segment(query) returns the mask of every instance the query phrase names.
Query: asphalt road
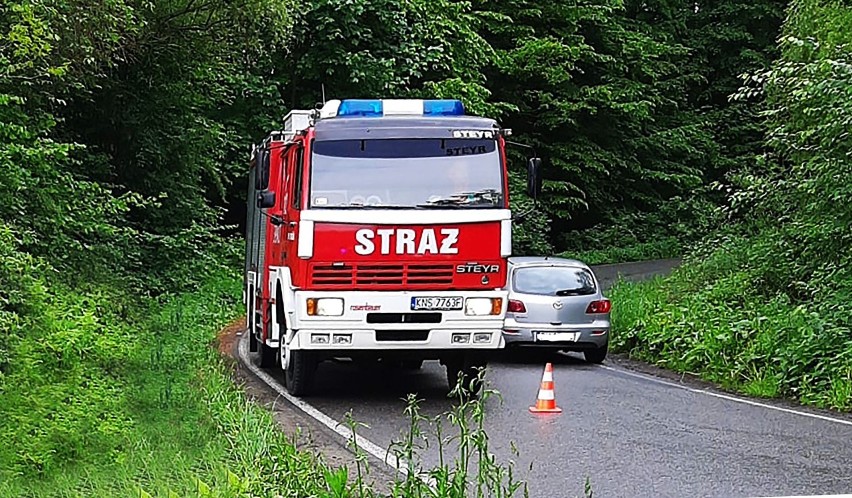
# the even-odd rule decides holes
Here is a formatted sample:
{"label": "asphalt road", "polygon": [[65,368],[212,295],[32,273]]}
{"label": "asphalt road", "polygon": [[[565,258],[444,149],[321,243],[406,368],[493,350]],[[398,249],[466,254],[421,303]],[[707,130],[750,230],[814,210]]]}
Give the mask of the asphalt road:
{"label": "asphalt road", "polygon": [[[491,399],[487,408],[486,425],[492,450],[500,462],[516,461],[516,476],[527,481],[531,497],[582,496],[586,476],[590,479],[596,497],[753,497],[852,493],[852,418],[826,414],[823,419],[783,410],[783,406],[759,406],[701,392],[702,388],[635,373],[609,360],[602,366],[587,365],[576,355],[539,353],[524,355],[507,352],[504,358],[488,365],[487,384],[500,392],[503,400]],[[403,413],[405,395],[414,391],[421,400],[421,412],[430,418],[453,408],[453,400],[448,398],[445,371],[437,362],[426,362],[420,371],[362,369],[350,364],[325,362],[318,371],[316,394],[304,401],[340,422],[350,410],[357,421],[368,424],[358,432],[383,449],[399,438],[409,426]],[[556,399],[563,412],[557,415],[532,415],[527,409],[535,400],[544,364],[553,361]],[[669,270],[676,261],[597,267],[596,274],[606,286],[620,273],[627,278],[641,278]],[[434,447],[423,451],[424,464],[436,464],[439,455]],[[518,448],[519,456],[512,455],[512,443]]]}

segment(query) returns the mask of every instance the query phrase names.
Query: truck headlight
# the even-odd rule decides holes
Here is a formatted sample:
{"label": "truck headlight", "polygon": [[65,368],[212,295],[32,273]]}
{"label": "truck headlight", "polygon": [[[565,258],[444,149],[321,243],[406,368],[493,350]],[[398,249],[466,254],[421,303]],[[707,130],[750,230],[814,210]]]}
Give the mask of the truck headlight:
{"label": "truck headlight", "polygon": [[342,298],[308,298],[306,302],[307,314],[311,316],[341,316],[343,313],[344,303]]}
{"label": "truck headlight", "polygon": [[467,298],[465,302],[465,314],[468,315],[480,316],[489,315],[499,315],[502,310],[502,298]]}

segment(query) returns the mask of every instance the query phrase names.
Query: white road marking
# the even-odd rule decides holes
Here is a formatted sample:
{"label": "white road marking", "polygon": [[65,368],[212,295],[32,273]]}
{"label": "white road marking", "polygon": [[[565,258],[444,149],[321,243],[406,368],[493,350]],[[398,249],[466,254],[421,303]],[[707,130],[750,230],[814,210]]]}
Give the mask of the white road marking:
{"label": "white road marking", "polygon": [[[852,421],[786,408],[775,406],[746,399],[714,392],[703,389],[698,389],[675,383],[659,379],[654,377],[604,365],[596,365],[601,368],[625,375],[643,379],[660,384],[681,389],[698,394],[704,394],[709,396],[768,409],[822,420],[845,425],[852,426]],[[852,498],[852,495],[838,495]]]}
{"label": "white road marking", "polygon": [[852,498],[852,494],[842,494],[838,495],[805,495],[789,496],[767,497],[761,497],[764,498]]}
{"label": "white road marking", "polygon": [[[281,396],[312,418],[316,420],[346,439],[347,443],[353,440],[353,434],[358,447],[397,471],[404,477],[408,475],[410,467],[405,459],[397,457],[366,438],[352,432],[343,422],[339,422],[313,406],[287,392],[275,379],[255,365],[248,356],[247,335],[240,340],[239,347],[239,355],[242,361],[256,376],[273,389]],[[430,477],[426,479],[422,475],[417,477],[429,486],[435,488],[434,479]]]}

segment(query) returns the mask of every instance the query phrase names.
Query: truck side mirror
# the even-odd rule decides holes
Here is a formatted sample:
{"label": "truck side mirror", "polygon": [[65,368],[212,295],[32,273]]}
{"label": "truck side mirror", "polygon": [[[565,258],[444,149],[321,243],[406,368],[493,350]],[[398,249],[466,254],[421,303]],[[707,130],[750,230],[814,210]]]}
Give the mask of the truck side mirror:
{"label": "truck side mirror", "polygon": [[257,199],[257,204],[259,208],[269,208],[275,206],[275,192],[266,190],[259,193]]}
{"label": "truck side mirror", "polygon": [[530,158],[528,163],[527,180],[527,194],[535,200],[541,195],[542,187],[541,159],[536,157],[537,158]]}
{"label": "truck side mirror", "polygon": [[257,152],[256,161],[255,186],[255,190],[263,190],[268,188],[270,168],[270,152],[260,147]]}

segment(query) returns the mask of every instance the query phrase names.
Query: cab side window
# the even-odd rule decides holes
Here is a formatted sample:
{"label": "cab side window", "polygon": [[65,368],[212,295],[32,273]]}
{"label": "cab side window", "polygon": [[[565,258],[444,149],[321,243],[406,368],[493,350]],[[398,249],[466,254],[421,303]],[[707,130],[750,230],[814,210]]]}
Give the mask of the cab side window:
{"label": "cab side window", "polygon": [[278,150],[277,153],[281,155],[281,161],[280,165],[281,175],[278,189],[281,201],[280,202],[281,209],[286,213],[288,207],[289,197],[289,189],[287,188],[290,180],[291,173],[289,169],[290,167],[290,158],[286,151]]}
{"label": "cab side window", "polygon": [[290,162],[292,165],[292,176],[294,179],[294,188],[293,190],[294,194],[292,200],[292,207],[297,210],[300,209],[301,199],[302,199],[303,169],[302,159],[303,157],[303,149],[300,145],[295,147],[291,156],[292,160]]}

